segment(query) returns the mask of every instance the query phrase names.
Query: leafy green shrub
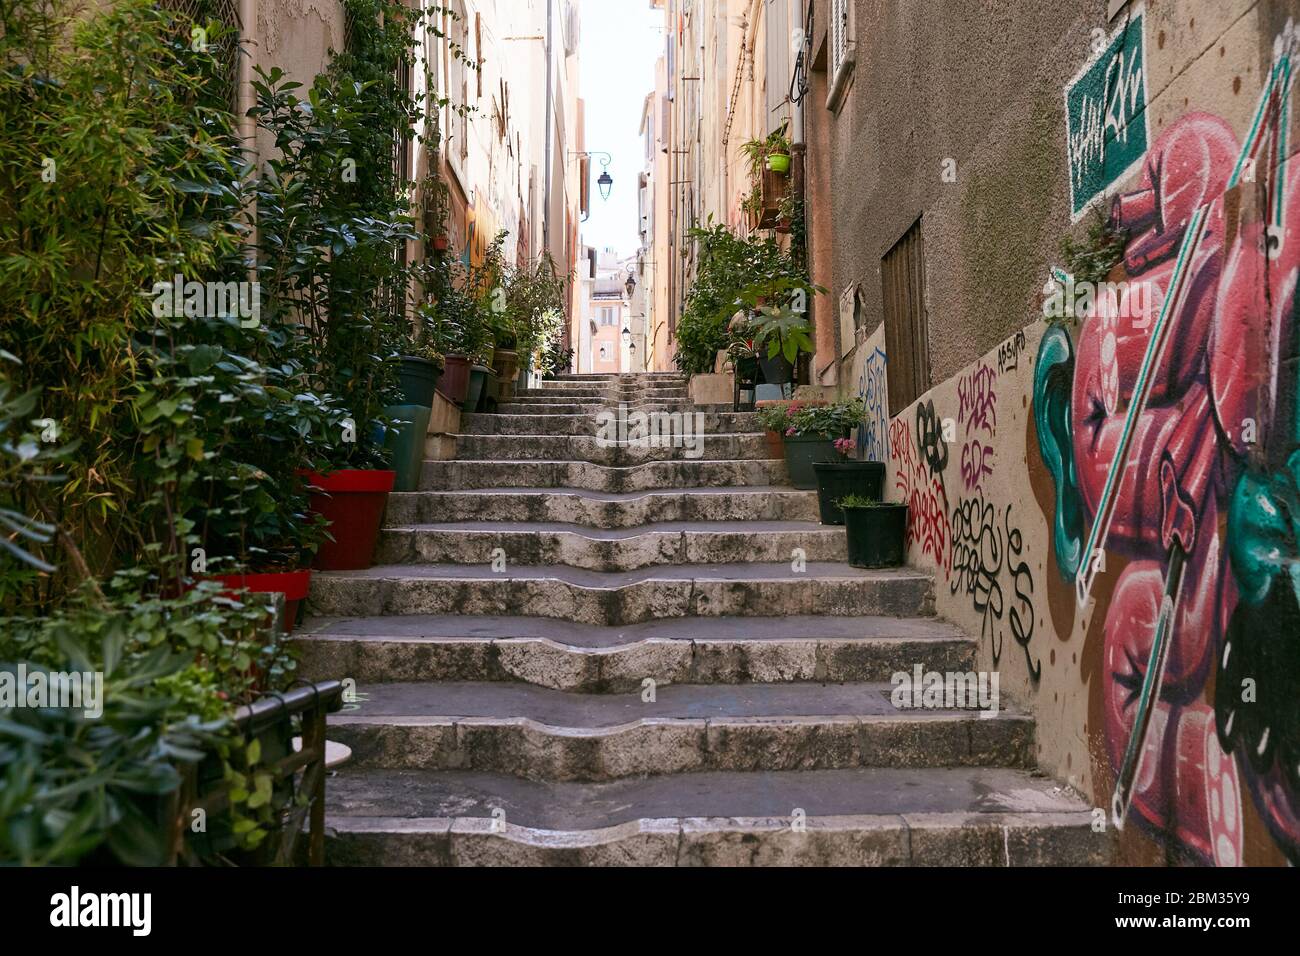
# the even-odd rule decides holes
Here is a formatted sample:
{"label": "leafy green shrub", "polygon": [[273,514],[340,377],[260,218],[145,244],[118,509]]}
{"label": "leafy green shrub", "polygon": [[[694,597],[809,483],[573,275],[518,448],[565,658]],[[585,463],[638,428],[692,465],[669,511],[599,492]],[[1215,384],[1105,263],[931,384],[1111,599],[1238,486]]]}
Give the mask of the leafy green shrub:
{"label": "leafy green shrub", "polygon": [[762,305],[777,307],[802,305],[805,312],[807,300],[816,289],[807,279],[805,271],[771,238],[744,237],[732,233],[724,224],[711,225],[691,230],[691,237],[700,247],[698,271],[676,326],[676,362],[681,371],[690,374],[712,371],[717,351],[728,348],[732,338],[727,326],[737,312],[751,313]]}
{"label": "leafy green shrub", "polygon": [[[260,327],[228,308],[188,315],[164,307],[172,279],[223,284],[250,279],[247,165],[225,101],[226,80],[213,56],[191,49],[186,21],[138,0],[88,11],[62,0],[16,0],[5,8],[0,51],[0,353],[0,665],[102,671],[108,683],[104,716],[93,722],[71,712],[5,707],[0,718],[0,859],[70,863],[98,851],[129,862],[155,858],[158,798],[175,792],[176,767],[195,760],[199,747],[214,748],[232,774],[254,766],[222,721],[252,688],[278,690],[292,677],[292,662],[264,635],[268,612],[256,603],[223,598],[215,585],[193,587],[191,557],[199,547],[216,561],[263,567],[299,563],[319,539],[294,470],[335,456],[342,417],[355,412],[328,387],[360,388],[333,364],[320,363],[314,333],[273,295],[249,301],[267,321]],[[255,845],[269,822],[257,797],[259,769],[246,793],[233,794],[241,841]],[[360,257],[338,279],[344,301],[362,290]]]}
{"label": "leafy green shrub", "polygon": [[[195,764],[213,747],[229,755],[240,743],[224,735],[230,700],[246,696],[256,679],[282,686],[294,667],[281,646],[267,645],[262,635],[268,620],[264,609],[219,598],[213,584],[171,600],[141,598],[128,575],[110,582],[104,602],[86,592],[57,613],[41,618],[5,620],[6,638],[0,648],[0,681],[15,681],[20,663],[30,673],[102,673],[101,716],[88,715],[85,708],[0,706],[0,861],[33,864],[74,864],[100,851],[121,863],[155,866],[167,860],[172,831],[168,799],[182,782],[176,765]],[[251,844],[259,842],[265,830],[253,818],[243,830]],[[236,817],[246,816],[247,797],[236,804]]]}

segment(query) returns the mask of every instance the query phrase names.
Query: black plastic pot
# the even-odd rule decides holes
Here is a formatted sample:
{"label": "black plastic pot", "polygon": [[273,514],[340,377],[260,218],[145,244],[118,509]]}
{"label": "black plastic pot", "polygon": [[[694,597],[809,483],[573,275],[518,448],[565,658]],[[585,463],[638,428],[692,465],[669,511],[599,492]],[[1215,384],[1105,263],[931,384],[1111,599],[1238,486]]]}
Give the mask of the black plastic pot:
{"label": "black plastic pot", "polygon": [[736,360],[734,364],[735,380],[743,387],[751,387],[758,382],[760,373],[757,357],[745,357]]}
{"label": "black plastic pot", "polygon": [[908,506],[904,504],[881,504],[873,506],[844,509],[847,543],[848,563],[855,568],[880,568],[901,566],[904,562]]}
{"label": "black plastic pot", "polygon": [[811,435],[809,436],[787,436],[783,438],[784,453],[789,477],[794,488],[802,490],[811,490],[817,487],[817,476],[813,467],[815,462],[836,462],[840,457],[834,446],[834,439],[821,436]]}
{"label": "black plastic pot", "polygon": [[794,366],[779,352],[775,358],[759,357],[758,362],[764,384],[786,385],[794,381]]}
{"label": "black plastic pot", "polygon": [[844,515],[837,502],[848,495],[852,494],[880,501],[884,477],[884,463],[871,461],[837,461],[831,462],[815,461],[813,465],[818,493],[820,517],[821,524],[834,525],[844,525]]}
{"label": "black plastic pot", "polygon": [[433,397],[441,371],[432,361],[414,356],[401,356],[399,373],[404,405],[416,405],[430,409],[433,404]]}

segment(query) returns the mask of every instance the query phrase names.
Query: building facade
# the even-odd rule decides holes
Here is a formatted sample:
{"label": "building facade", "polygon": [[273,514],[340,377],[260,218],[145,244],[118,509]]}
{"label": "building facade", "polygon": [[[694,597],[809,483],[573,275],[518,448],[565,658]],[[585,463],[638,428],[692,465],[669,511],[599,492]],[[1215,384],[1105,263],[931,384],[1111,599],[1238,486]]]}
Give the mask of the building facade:
{"label": "building facade", "polygon": [[[1003,692],[1037,719],[1036,763],[1095,802],[1100,826],[1118,828],[1121,862],[1276,863],[1300,858],[1300,664],[1293,652],[1300,629],[1299,538],[1294,521],[1300,418],[1295,287],[1300,276],[1299,187],[1291,142],[1300,3],[1294,0],[953,2],[664,0],[671,35],[659,101],[666,114],[668,175],[654,178],[656,213],[666,205],[667,315],[654,306],[654,368],[671,368],[672,328],[693,273],[689,226],[712,217],[739,229],[736,144],[789,122],[812,281],[826,289],[811,305],[816,350],[800,373],[808,394],[864,399],[857,455],[887,463],[887,497],[909,503],[908,561],[937,575],[940,614],[981,638],[979,667],[1000,672]],[[777,35],[794,40],[782,60]]]}
{"label": "building facade", "polygon": [[[422,140],[396,158],[409,182],[418,184],[431,174],[441,179],[449,191],[446,228],[449,255],[477,264],[498,231],[506,232],[506,260],[523,264],[549,253],[562,273],[572,275],[579,264],[578,228],[585,202],[581,103],[578,97],[580,18],[575,0],[415,0],[444,36],[426,30],[420,38],[419,57],[410,80],[413,96],[428,93],[425,77],[446,106],[425,117],[418,132]],[[287,3],[282,0],[241,0],[230,5],[249,55],[240,57],[236,111],[242,116],[254,100],[251,85],[256,65],[281,67],[292,78],[307,85],[328,65],[330,52],[347,48],[347,6],[339,0]],[[565,337],[573,338],[579,315],[577,292],[571,296]],[[451,54],[452,45],[466,53],[471,65]],[[258,140],[257,150],[265,156],[274,145]],[[424,254],[418,243],[411,243],[409,258]],[[416,188],[412,192],[413,210],[424,199]],[[245,134],[252,140],[255,132],[245,120]]]}

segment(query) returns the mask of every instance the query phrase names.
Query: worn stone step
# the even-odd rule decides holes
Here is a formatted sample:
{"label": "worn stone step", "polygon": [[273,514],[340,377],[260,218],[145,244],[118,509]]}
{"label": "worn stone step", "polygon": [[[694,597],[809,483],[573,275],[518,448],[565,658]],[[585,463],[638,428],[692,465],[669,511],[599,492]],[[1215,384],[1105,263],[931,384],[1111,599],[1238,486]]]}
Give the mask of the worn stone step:
{"label": "worn stone step", "polygon": [[329,736],[352,749],[354,766],[435,770],[459,769],[512,774],[526,779],[599,781],[641,775],[711,770],[754,771],[861,767],[1028,766],[1034,725],[1028,717],[1003,710],[993,713],[970,710],[898,710],[890,700],[891,685],[882,683],[697,685],[681,684],[657,688],[652,701],[641,691],[623,694],[578,694],[518,682],[373,683],[358,689],[360,700],[329,718]]}
{"label": "worn stone step", "polygon": [[687,382],[680,381],[646,382],[543,382],[541,386],[521,390],[521,394],[535,395],[542,394],[589,394],[598,393],[631,395],[676,392],[685,394],[688,390]]}
{"label": "worn stone step", "polygon": [[666,401],[606,402],[578,400],[560,400],[531,398],[527,400],[513,400],[498,405],[495,415],[499,417],[514,415],[531,415],[540,416],[597,415],[603,412],[617,411],[622,406],[630,412],[680,412],[733,413],[731,405],[696,405],[684,399]]}
{"label": "worn stone step", "polygon": [[385,522],[391,526],[431,523],[441,521],[504,521],[559,522],[604,529],[629,528],[661,522],[688,521],[818,521],[819,514],[816,492],[773,486],[769,487],[714,488],[624,493],[612,493],[560,488],[512,489],[394,493],[389,496]]}
{"label": "worn stone step", "polygon": [[[683,395],[623,395],[594,393],[574,395],[550,394],[517,394],[508,402],[508,406],[526,408],[534,406],[594,406],[600,408],[616,408],[623,405],[633,408],[645,408],[653,406],[661,406],[679,411],[695,410],[695,406]],[[502,414],[502,407],[497,406],[497,415]]]}
{"label": "worn stone step", "polygon": [[600,571],[627,571],[659,565],[792,561],[800,551],[804,560],[823,562],[847,561],[845,529],[811,522],[669,522],[626,529],[602,530],[570,524],[478,521],[423,524],[384,528],[374,557],[377,564],[451,563],[488,565],[499,555],[511,566],[559,566]]}
{"label": "worn stone step", "polygon": [[570,568],[516,566],[497,574],[484,565],[383,565],[360,571],[315,573],[308,602],[313,612],[325,616],[363,616],[455,613],[493,615],[518,614],[602,625],[632,624],[659,618],[739,616],[778,617],[794,614],[829,616],[891,615],[928,617],[934,613],[933,578],[913,569],[864,570],[837,563],[809,562],[798,571],[789,564],[734,564],[659,566],[626,572],[599,572]]}
{"label": "worn stone step", "polygon": [[1109,837],[1093,832],[1091,810],[1076,796],[1024,771],[997,768],[855,769],[739,773],[704,772],[593,783],[549,783],[470,771],[346,770],[327,782],[327,860],[331,865],[444,866],[603,866],[996,866],[1103,865],[1108,857]]}
{"label": "worn stone step", "polygon": [[622,392],[615,389],[547,389],[546,392],[518,392],[509,400],[518,405],[599,405],[609,407],[624,405],[631,407],[650,405],[657,403],[684,408],[693,407],[686,389],[651,389],[646,391]]}
{"label": "worn stone step", "polygon": [[[561,436],[597,437],[607,420],[601,417],[601,412],[617,412],[617,409],[602,409],[592,414],[578,413],[565,415],[545,414],[468,414],[461,417],[461,432],[466,435]],[[690,420],[693,434],[762,433],[756,414],[752,412],[700,413],[701,418]],[[636,418],[637,411],[628,409],[628,429],[642,425]],[[667,415],[692,414],[691,411],[673,412],[655,410],[644,414]],[[682,431],[679,423],[667,419],[670,434]],[[648,427],[665,431],[664,419],[657,422],[644,423]]]}
{"label": "worn stone step", "polygon": [[640,441],[614,442],[591,436],[484,434],[456,435],[456,459],[461,460],[502,460],[579,461],[614,467],[625,467],[650,461],[715,460],[731,461],[769,459],[769,446],[763,433],[719,434],[691,433],[675,432]]}
{"label": "worn stone step", "polygon": [[549,487],[620,493],[666,489],[745,486],[765,486],[789,484],[785,461],[778,459],[759,459],[728,461],[694,460],[656,461],[621,467],[569,460],[551,461],[426,461],[422,470],[421,489],[430,491]]}
{"label": "worn stone step", "polygon": [[551,382],[617,382],[622,381],[643,382],[647,384],[686,385],[686,377],[676,372],[633,372],[631,373],[598,373],[582,373],[582,375],[557,375],[553,378],[542,378],[542,389],[549,388]]}
{"label": "worn stone step", "polygon": [[819,681],[885,681],[920,664],[925,672],[965,672],[971,669],[975,642],[947,622],[923,618],[863,617],[704,618],[659,620],[623,627],[601,627],[543,618],[431,615],[427,616],[310,619],[295,634],[301,674],[312,680],[351,678],[361,684],[390,681],[522,681],[553,689],[594,693],[638,690],[647,676],[660,684]]}

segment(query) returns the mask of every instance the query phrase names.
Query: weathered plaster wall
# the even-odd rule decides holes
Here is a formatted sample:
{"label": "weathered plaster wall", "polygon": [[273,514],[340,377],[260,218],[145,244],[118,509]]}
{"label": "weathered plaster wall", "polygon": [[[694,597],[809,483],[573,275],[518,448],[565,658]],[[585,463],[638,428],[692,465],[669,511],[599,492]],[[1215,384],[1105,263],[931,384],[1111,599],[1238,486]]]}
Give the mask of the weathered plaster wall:
{"label": "weathered plaster wall", "polygon": [[[268,71],[277,66],[292,80],[304,84],[297,94],[303,98],[317,75],[324,71],[329,61],[329,51],[342,49],[344,42],[344,12],[341,0],[254,0],[255,23],[246,47],[254,66]],[[268,157],[274,153],[274,140],[267,133],[259,132],[256,137],[258,154]],[[249,90],[247,96],[250,106],[254,94]]]}
{"label": "weathered plaster wall", "polygon": [[267,69],[277,65],[296,81],[310,85],[316,75],[323,72],[329,61],[328,50],[342,50],[344,39],[344,14],[341,0],[257,0],[253,57],[255,63]]}
{"label": "weathered plaster wall", "polygon": [[[1117,845],[1121,861],[1275,864],[1300,858],[1300,445],[1296,288],[1300,273],[1300,162],[1293,158],[1294,82],[1269,82],[1275,65],[1300,67],[1300,40],[1287,24],[1300,10],[1294,2],[1160,3],[1147,0],[1138,57],[1148,107],[1128,117],[1129,133],[1145,135],[1145,149],[1114,178],[1098,205],[1109,213],[1116,198],[1131,238],[1109,280],[1131,284],[1077,321],[1051,325],[1042,320],[1043,287],[1072,219],[1065,91],[1092,56],[1089,29],[1115,30],[1098,3],[1091,15],[1026,13],[1011,26],[982,5],[994,25],[945,26],[979,55],[940,48],[919,19],[890,7],[880,41],[955,67],[881,98],[858,143],[874,179],[853,215],[864,246],[843,241],[855,225],[837,226],[836,269],[875,270],[880,253],[924,210],[934,388],[903,411],[888,409],[883,329],[878,326],[854,352],[844,382],[867,402],[860,452],[889,462],[888,497],[909,502],[908,560],[937,574],[940,613],[980,638],[979,667],[1000,671],[1003,693],[1037,716],[1039,766],[1088,795],[1106,818],[1131,739],[1141,757]],[[1145,734],[1133,731],[1167,589],[1169,652]],[[938,132],[985,129],[959,156],[956,184],[916,173],[940,162]],[[1177,253],[1199,215],[1207,225],[1180,269]],[[1155,288],[1155,301],[1129,309],[1133,282]],[[1013,36],[1044,38],[1033,54],[1005,50]],[[953,97],[929,105],[958,119],[933,118],[924,104],[940,88]],[[987,63],[999,63],[1003,93],[987,90]],[[865,279],[872,308],[879,309],[879,275]],[[883,189],[918,203],[871,202]],[[889,131],[880,115],[916,119]],[[1233,172],[1254,154],[1254,176]],[[1126,429],[1134,438],[1127,455],[1118,451]],[[859,101],[872,66],[856,78]]]}

